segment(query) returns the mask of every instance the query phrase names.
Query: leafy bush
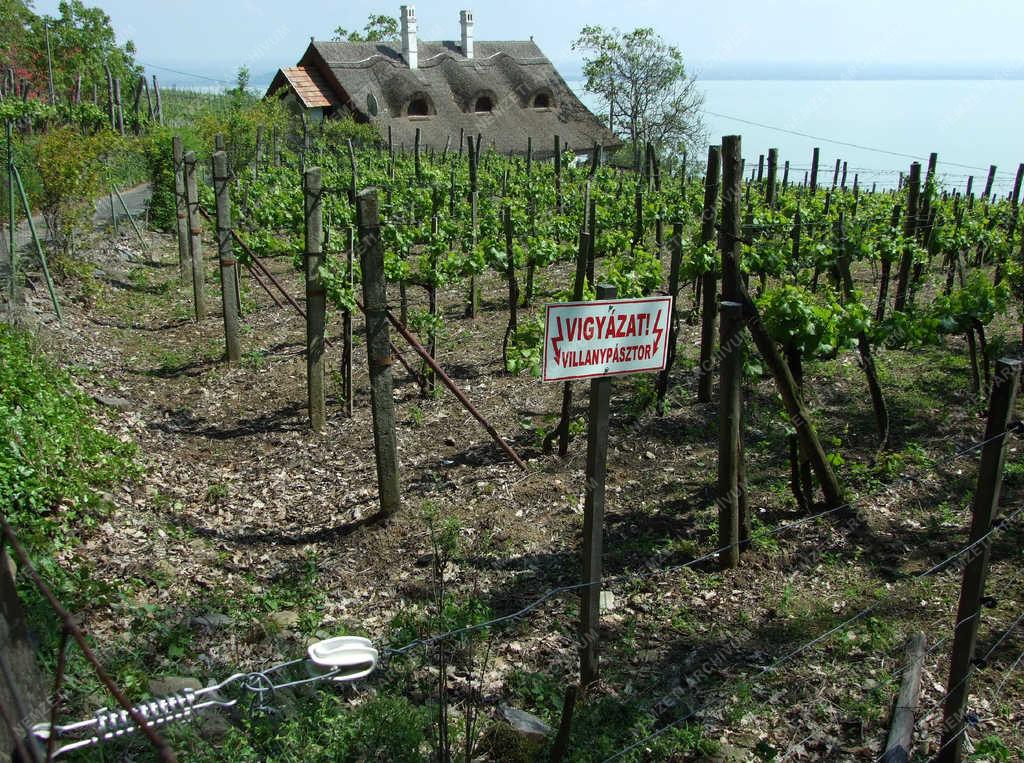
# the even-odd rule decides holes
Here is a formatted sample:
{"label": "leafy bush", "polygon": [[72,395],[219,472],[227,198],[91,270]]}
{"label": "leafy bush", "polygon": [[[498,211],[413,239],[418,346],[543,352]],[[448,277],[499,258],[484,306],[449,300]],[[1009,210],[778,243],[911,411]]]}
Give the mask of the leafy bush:
{"label": "leafy bush", "polygon": [[[291,712],[280,722],[264,716],[257,716],[246,722],[244,729],[232,729],[223,741],[206,750],[193,749],[189,751],[189,760],[276,761],[322,761],[326,762],[391,761],[398,763],[414,763],[427,760],[427,734],[430,724],[429,712],[401,697],[381,695],[354,706],[339,697],[320,695],[317,699],[303,703],[305,712]],[[179,742],[176,746],[180,751],[184,745]],[[203,744],[197,740],[192,740],[195,745]]]}
{"label": "leafy bush", "polygon": [[201,143],[194,133],[188,130],[177,130],[167,127],[154,127],[142,142],[142,150],[152,188],[152,193],[149,205],[151,225],[159,230],[170,231],[175,230],[176,220],[175,182],[172,149],[173,135],[181,135],[184,151],[199,151]]}
{"label": "leafy bush", "polygon": [[99,430],[92,413],[94,405],[89,398],[76,388],[68,374],[55,368],[37,352],[28,335],[6,326],[0,326],[0,495],[4,496],[9,520],[16,524],[25,539],[50,542],[73,524],[92,522],[102,501],[97,491],[117,483],[136,472],[133,462],[134,447]]}
{"label": "leafy bush", "polygon": [[70,127],[61,127],[45,133],[36,144],[36,159],[42,187],[40,203],[42,212],[58,248],[66,252],[71,248],[75,234],[91,222],[94,199],[106,189],[107,182],[112,179],[108,165],[110,158],[123,148],[117,136],[109,131],[87,136]]}

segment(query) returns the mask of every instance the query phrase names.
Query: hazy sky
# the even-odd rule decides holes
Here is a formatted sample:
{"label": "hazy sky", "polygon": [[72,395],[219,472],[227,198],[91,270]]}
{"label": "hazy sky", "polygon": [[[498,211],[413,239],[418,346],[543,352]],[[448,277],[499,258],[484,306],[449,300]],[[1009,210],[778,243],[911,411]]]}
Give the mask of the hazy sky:
{"label": "hazy sky", "polygon": [[[983,65],[995,76],[1024,76],[1024,55],[1019,39],[1024,26],[1024,3],[1019,0],[726,0],[714,3],[643,0],[608,2],[597,0],[518,0],[514,1],[475,0],[457,4],[429,0],[416,3],[421,39],[458,39],[458,10],[468,6],[476,13],[476,39],[491,40],[535,38],[543,51],[570,76],[579,68],[570,44],[584,23],[627,28],[652,25],[663,37],[680,47],[688,61],[705,76],[723,73],[739,64],[791,62],[841,64],[843,76],[863,76],[879,64],[905,63],[939,65],[945,70]],[[397,15],[399,4],[363,4],[297,0],[85,0],[103,7],[110,15],[120,40],[133,39],[140,62],[224,78],[245,62],[257,77],[295,62],[311,36],[328,40],[334,27],[361,28],[370,12]],[[58,0],[35,0],[36,10],[55,15]],[[167,73],[163,78],[184,84],[189,81]]]}

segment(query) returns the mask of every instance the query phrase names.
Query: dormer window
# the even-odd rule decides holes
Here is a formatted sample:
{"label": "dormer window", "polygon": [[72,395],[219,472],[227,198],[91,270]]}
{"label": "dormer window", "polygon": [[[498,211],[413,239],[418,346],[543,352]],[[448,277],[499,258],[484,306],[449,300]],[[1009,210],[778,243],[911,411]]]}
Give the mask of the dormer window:
{"label": "dormer window", "polygon": [[421,96],[412,99],[409,103],[407,109],[407,116],[412,117],[427,117],[432,113],[429,100],[425,96]]}
{"label": "dormer window", "polygon": [[553,103],[551,95],[546,92],[536,93],[533,99],[532,106],[536,109],[548,109],[552,107]]}
{"label": "dormer window", "polygon": [[474,105],[474,111],[478,113],[489,113],[493,111],[493,102],[491,96],[484,95],[477,98]]}

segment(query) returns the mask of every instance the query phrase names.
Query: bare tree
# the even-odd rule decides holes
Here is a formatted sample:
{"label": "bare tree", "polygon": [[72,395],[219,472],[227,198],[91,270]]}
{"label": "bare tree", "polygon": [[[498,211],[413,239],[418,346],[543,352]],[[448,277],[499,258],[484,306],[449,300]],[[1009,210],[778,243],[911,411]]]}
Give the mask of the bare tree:
{"label": "bare tree", "polygon": [[607,30],[600,26],[585,26],[573,44],[573,49],[585,52],[583,71],[586,77],[585,89],[601,98],[608,117],[609,128],[630,143],[638,164],[642,143],[652,143],[661,153],[674,154],[687,149],[693,154],[706,143],[707,135],[700,110],[703,104],[703,95],[697,88],[695,79],[687,74],[681,52],[658,36],[652,28],[642,27],[626,34],[615,28]]}

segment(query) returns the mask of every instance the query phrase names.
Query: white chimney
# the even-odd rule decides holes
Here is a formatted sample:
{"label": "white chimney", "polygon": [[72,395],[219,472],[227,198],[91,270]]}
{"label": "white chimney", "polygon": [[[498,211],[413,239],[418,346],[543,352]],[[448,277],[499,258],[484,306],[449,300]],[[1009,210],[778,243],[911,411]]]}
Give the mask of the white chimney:
{"label": "white chimney", "polygon": [[410,69],[418,69],[417,39],[417,25],[415,11],[415,7],[403,5],[400,9],[400,13],[402,44],[402,53]]}
{"label": "white chimney", "polygon": [[474,58],[473,45],[473,30],[474,24],[472,11],[463,9],[460,13],[461,39],[461,45],[464,56],[468,59]]}

